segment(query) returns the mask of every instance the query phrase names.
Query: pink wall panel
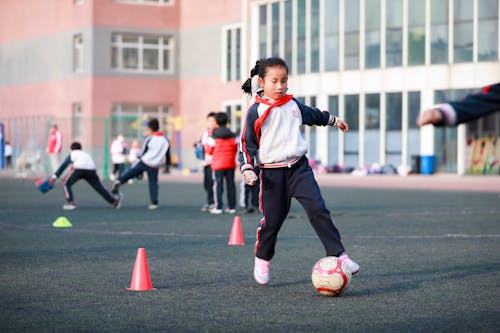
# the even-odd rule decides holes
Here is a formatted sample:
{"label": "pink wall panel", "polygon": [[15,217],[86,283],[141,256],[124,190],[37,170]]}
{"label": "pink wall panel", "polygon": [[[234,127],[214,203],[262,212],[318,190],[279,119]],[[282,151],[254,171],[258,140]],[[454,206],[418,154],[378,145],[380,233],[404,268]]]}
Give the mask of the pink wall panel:
{"label": "pink wall panel", "polygon": [[90,90],[91,84],[91,80],[87,78],[71,80],[47,82],[38,84],[22,85],[14,87],[0,87],[1,113],[3,117],[9,116],[32,115],[49,115],[57,117],[70,117],[72,103],[77,102],[82,103],[84,115],[88,116],[88,112],[91,99]]}
{"label": "pink wall panel", "polygon": [[164,5],[160,6],[156,5],[137,4],[129,3],[118,3],[111,0],[94,0],[94,11],[95,15],[94,20],[94,25],[103,26],[112,26],[135,27],[155,29],[175,29],[179,27],[180,12],[178,3],[183,1],[174,1],[174,5]]}
{"label": "pink wall panel", "polygon": [[241,22],[242,12],[242,0],[225,0],[211,1],[189,0],[182,0],[180,1],[176,0],[181,3],[181,29],[187,29],[201,26],[214,25],[218,25],[222,22],[233,22],[237,23]]}
{"label": "pink wall panel", "polygon": [[16,40],[20,40],[62,31],[66,31],[80,27],[93,25],[102,26],[114,26],[135,27],[155,29],[178,28],[180,19],[179,10],[179,5],[167,6],[159,6],[118,3],[111,0],[87,0],[81,5],[77,5],[71,0],[1,0],[0,21],[0,43],[5,43]]}
{"label": "pink wall panel", "polygon": [[111,108],[113,103],[155,104],[163,104],[172,105],[175,113],[178,108],[178,99],[179,93],[178,88],[178,84],[177,80],[159,79],[127,78],[95,77],[93,84],[93,108],[94,116],[109,116]]}
{"label": "pink wall panel", "polygon": [[0,14],[0,43],[4,43],[16,40],[26,39],[51,33],[73,29],[91,24],[92,11],[91,2],[87,1],[82,5],[75,5],[73,1],[47,0],[42,1],[36,0],[2,0]]}

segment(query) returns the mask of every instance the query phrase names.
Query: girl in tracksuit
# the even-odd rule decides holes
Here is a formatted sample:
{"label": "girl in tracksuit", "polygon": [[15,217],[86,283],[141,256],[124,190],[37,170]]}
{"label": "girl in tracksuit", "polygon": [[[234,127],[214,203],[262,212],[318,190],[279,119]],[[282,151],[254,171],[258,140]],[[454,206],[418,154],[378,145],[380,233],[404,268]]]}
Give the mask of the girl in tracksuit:
{"label": "girl in tracksuit", "polygon": [[152,210],[158,208],[158,171],[161,166],[169,144],[164,134],[159,131],[159,123],[157,119],[151,119],[148,123],[148,135],[145,139],[139,159],[133,166],[122,173],[115,182],[112,191],[114,193],[118,193],[120,185],[125,183],[129,180],[140,175],[145,171],[148,175],[149,191],[151,203],[147,208]]}
{"label": "girl in tracksuit", "polygon": [[[253,185],[258,178],[254,170],[254,165],[260,165],[260,207],[263,217],[257,231],[255,254],[254,279],[263,286],[269,282],[269,271],[270,261],[274,255],[278,233],[289,211],[292,197],[296,198],[306,211],[309,220],[323,244],[327,256],[336,256],[345,262],[354,275],[360,267],[347,256],[338,230],[334,225],[329,211],[326,206],[306,157],[308,145],[301,135],[300,125],[336,126],[344,132],[348,130],[347,123],[328,113],[302,104],[291,95],[287,95],[288,68],[285,62],[279,58],[274,57],[258,60],[252,72],[258,75],[257,82],[262,91],[255,99],[255,103],[249,108],[244,126],[240,144],[240,166],[244,179],[249,185]],[[252,77],[241,86],[246,93],[252,94]]]}

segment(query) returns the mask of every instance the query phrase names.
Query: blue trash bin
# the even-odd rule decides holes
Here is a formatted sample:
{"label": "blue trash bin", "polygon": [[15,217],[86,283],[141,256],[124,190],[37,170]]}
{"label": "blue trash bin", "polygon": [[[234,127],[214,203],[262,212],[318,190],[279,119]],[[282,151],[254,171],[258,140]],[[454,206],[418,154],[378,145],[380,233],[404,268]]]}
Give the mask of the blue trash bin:
{"label": "blue trash bin", "polygon": [[435,156],[433,155],[424,155],[422,156],[421,157],[420,166],[421,170],[421,174],[425,174],[429,175],[434,173],[435,161]]}

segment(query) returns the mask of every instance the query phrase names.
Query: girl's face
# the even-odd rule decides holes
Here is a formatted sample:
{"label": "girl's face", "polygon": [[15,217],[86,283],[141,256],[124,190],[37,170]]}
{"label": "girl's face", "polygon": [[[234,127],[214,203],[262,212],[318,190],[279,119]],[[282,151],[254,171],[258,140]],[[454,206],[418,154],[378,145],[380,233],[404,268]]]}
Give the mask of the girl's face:
{"label": "girl's face", "polygon": [[284,96],[287,91],[288,73],[285,67],[281,66],[273,66],[267,68],[264,78],[258,78],[259,84],[263,89],[264,96],[272,100],[276,100]]}

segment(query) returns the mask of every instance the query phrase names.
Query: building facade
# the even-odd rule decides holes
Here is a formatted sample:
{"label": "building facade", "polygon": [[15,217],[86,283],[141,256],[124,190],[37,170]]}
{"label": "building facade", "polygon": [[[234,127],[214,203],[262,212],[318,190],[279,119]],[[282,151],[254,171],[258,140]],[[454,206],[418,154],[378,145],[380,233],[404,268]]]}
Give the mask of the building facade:
{"label": "building facade", "polygon": [[465,173],[470,166],[470,148],[466,144],[468,136],[479,138],[485,135],[500,136],[500,113],[472,123],[452,128],[416,127],[416,120],[419,110],[445,100],[459,98],[486,85],[500,81],[499,34],[499,0],[309,0],[251,1],[249,19],[249,59],[255,59],[276,54],[285,59],[291,70],[289,90],[309,103],[336,113],[350,124],[351,130],[343,135],[333,128],[307,128],[305,133],[310,143],[310,155],[328,164],[338,163],[345,166],[358,167],[369,166],[376,163],[409,166],[416,156],[435,156],[436,170],[442,172]]}
{"label": "building facade", "polygon": [[4,0],[0,4],[0,118],[17,155],[28,149],[43,151],[50,124],[59,123],[66,147],[72,140],[79,140],[92,150],[105,175],[108,168],[107,147],[114,136],[122,132],[128,141],[141,140],[144,121],[157,116],[171,141],[173,159],[183,168],[199,168],[193,152],[193,142],[199,138],[208,111],[226,111],[230,116],[232,130],[239,132],[249,102],[239,89],[258,57],[281,56],[290,66],[290,92],[307,103],[334,112],[350,124],[351,130],[343,135],[333,128],[305,127],[304,134],[310,143],[309,156],[327,165],[337,164],[353,168],[381,164],[412,166],[417,156],[434,156],[437,172],[466,173],[470,167],[471,148],[467,144],[469,137],[500,136],[500,113],[456,128],[416,127],[415,121],[421,109],[444,100],[459,98],[485,85],[500,81],[499,0],[190,0],[23,0]]}
{"label": "building facade", "polygon": [[157,117],[171,142],[173,160],[188,166],[197,166],[191,144],[200,137],[208,111],[241,110],[241,95],[239,77],[234,76],[235,64],[231,65],[230,79],[225,79],[221,61],[225,52],[221,48],[227,32],[233,33],[241,23],[241,1],[151,0],[79,0],[69,1],[5,0],[0,3],[0,121],[5,124],[5,135],[12,143],[17,156],[28,149],[42,155],[51,123],[57,123],[63,136],[66,150],[72,140],[82,141],[84,147],[91,150],[98,163],[107,169],[108,159],[107,149],[113,137],[122,132],[127,141],[142,140],[144,125],[148,118]]}

